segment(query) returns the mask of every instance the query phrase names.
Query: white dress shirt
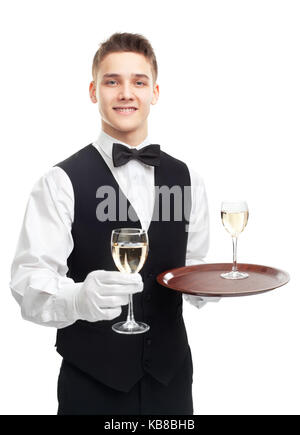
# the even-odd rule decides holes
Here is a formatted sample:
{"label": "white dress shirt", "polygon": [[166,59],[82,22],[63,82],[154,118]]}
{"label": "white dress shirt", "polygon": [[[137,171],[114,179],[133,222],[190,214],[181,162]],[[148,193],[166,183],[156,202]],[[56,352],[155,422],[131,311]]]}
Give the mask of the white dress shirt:
{"label": "white dress shirt", "polygon": [[[68,308],[71,300],[70,295],[76,285],[81,287],[82,283],[75,283],[73,279],[67,277],[67,260],[73,249],[74,245],[71,230],[74,217],[74,194],[72,184],[67,174],[59,167],[53,167],[34,184],[28,200],[21,230],[11,270],[10,288],[14,297],[20,305],[23,318],[42,325],[60,328],[68,326],[75,322],[70,317]],[[112,145],[115,141],[131,148],[131,146],[112,137],[101,131],[99,137],[93,144],[105,161],[119,185],[137,213],[143,228],[148,230],[153,213],[154,201],[154,167],[133,159],[119,167],[114,167],[112,159]],[[191,192],[192,204],[186,256],[186,265],[204,263],[203,259],[207,254],[209,243],[209,217],[207,199],[204,183],[202,178],[189,167],[191,179]],[[219,300],[216,298],[208,298],[190,297],[184,294],[185,299],[199,308],[209,300]],[[139,149],[150,144],[148,136],[143,142],[135,148]]]}

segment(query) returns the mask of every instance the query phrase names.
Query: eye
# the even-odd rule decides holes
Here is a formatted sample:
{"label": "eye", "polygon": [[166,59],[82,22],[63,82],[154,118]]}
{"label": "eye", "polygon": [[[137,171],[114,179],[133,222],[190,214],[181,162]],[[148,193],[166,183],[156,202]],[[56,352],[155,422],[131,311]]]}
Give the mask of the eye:
{"label": "eye", "polygon": [[136,83],[138,84],[139,83],[143,85],[145,85],[145,83],[141,81],[137,81]]}
{"label": "eye", "polygon": [[117,83],[116,82],[115,80],[108,80],[110,81],[106,81],[105,84]]}

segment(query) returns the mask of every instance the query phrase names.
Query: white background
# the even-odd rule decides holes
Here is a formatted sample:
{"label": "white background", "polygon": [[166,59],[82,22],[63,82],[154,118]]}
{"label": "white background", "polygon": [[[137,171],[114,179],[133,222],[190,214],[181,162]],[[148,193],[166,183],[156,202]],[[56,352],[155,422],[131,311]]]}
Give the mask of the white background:
{"label": "white background", "polygon": [[55,351],[55,330],[24,321],[9,289],[10,269],[29,193],[35,181],[54,165],[95,139],[100,130],[100,116],[88,95],[93,55],[101,42],[117,31],[141,33],[149,39],[157,55],[159,70],[160,99],[157,105],[152,107],[149,122],[149,134],[154,143],[160,143],[165,151],[188,163],[204,177],[209,201],[211,238],[207,262],[231,262],[232,248],[229,234],[222,227],[219,210],[222,199],[235,198],[248,200],[250,214],[248,225],[238,241],[238,261],[277,267],[290,272],[291,281],[279,289],[256,296],[223,299],[217,303],[209,303],[199,310],[185,303],[184,315],[194,361],[194,414],[300,414],[299,350],[299,165],[300,65],[299,61],[300,11],[299,2],[286,0],[216,1],[91,1],[21,1],[11,0],[0,3],[1,64],[1,247],[1,298],[0,307],[1,355],[0,360],[1,414],[56,414],[56,385],[61,359]]}

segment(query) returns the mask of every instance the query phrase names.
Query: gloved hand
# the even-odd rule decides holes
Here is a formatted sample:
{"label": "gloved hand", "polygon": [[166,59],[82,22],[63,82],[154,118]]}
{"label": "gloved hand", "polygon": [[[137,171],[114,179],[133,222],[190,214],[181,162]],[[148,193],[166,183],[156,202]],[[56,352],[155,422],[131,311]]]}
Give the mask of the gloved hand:
{"label": "gloved hand", "polygon": [[74,299],[75,309],[78,319],[86,320],[90,322],[94,322],[102,320],[110,320],[119,316],[122,311],[121,305],[127,305],[129,302],[129,294],[137,293],[142,291],[144,286],[141,275],[137,273],[132,274],[123,272],[115,271],[97,270],[89,273],[79,290]]}
{"label": "gloved hand", "polygon": [[194,306],[198,308],[199,309],[203,307],[207,302],[216,302],[220,301],[221,297],[212,297],[200,296],[196,295],[184,294],[184,299]]}

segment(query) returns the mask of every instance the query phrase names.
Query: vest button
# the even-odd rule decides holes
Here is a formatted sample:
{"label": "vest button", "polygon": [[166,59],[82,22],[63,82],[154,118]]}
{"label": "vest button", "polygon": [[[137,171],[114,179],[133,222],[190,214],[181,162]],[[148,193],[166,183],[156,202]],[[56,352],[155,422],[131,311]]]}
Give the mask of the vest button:
{"label": "vest button", "polygon": [[151,278],[155,275],[151,272],[149,272],[147,276],[150,278]]}
{"label": "vest button", "polygon": [[148,338],[146,341],[147,345],[151,345],[152,341],[152,340]]}
{"label": "vest button", "polygon": [[146,294],[146,298],[145,296],[146,300],[146,301],[150,301],[151,299],[151,295],[150,294]]}

